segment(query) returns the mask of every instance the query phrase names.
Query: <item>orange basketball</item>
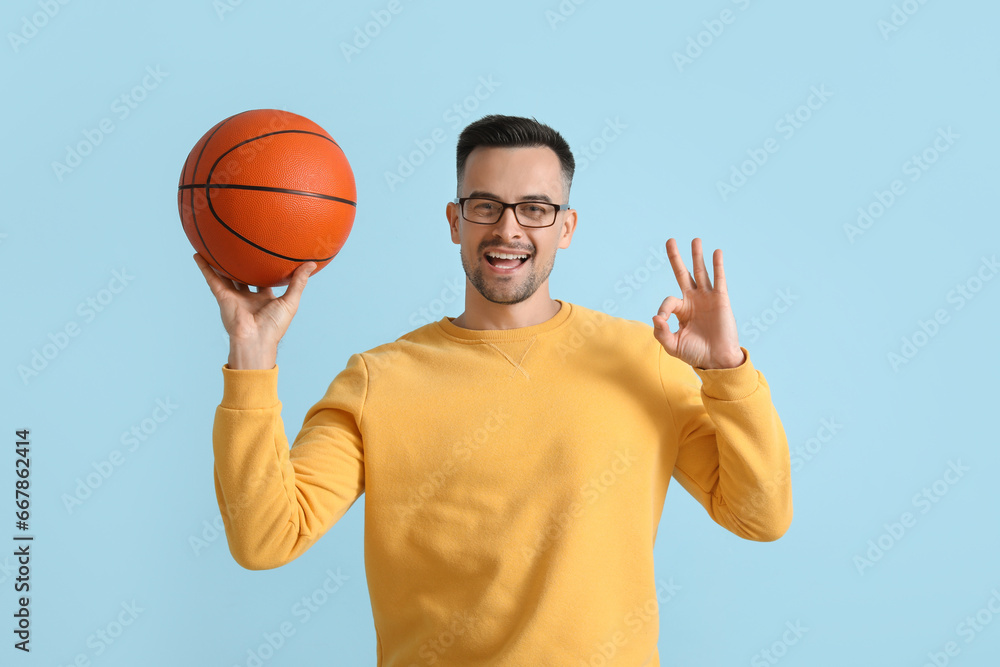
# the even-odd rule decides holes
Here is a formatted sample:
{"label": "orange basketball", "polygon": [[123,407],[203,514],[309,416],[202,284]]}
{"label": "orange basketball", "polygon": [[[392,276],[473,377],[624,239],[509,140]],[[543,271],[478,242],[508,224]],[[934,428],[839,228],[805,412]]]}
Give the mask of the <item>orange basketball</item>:
{"label": "orange basketball", "polygon": [[318,263],[313,275],[336,257],[351,231],[356,210],[356,189],[352,169],[339,145],[325,130],[305,117],[281,110],[259,109],[238,113],[216,124],[194,146],[183,165],[178,192],[178,205],[183,228],[194,249],[223,275],[246,284],[262,287],[287,286],[295,269],[309,260]]}

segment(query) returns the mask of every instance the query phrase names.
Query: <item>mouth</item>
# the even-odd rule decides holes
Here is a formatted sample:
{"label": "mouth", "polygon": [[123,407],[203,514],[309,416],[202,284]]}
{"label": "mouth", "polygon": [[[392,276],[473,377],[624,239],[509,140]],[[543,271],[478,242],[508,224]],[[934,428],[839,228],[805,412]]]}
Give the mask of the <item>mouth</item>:
{"label": "mouth", "polygon": [[517,252],[513,253],[507,253],[492,251],[487,251],[484,255],[485,260],[494,271],[503,274],[514,273],[524,264],[532,258],[528,253]]}

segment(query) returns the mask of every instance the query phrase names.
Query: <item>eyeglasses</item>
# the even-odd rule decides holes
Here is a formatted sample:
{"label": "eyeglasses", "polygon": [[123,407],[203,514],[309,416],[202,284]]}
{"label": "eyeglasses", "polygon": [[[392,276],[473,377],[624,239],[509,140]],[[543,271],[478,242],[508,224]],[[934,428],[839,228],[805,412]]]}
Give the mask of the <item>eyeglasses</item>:
{"label": "eyeglasses", "polygon": [[519,224],[524,227],[539,228],[555,225],[557,212],[569,209],[568,204],[558,205],[546,202],[536,201],[528,201],[512,203],[507,203],[492,199],[484,198],[458,198],[452,201],[459,205],[462,215],[467,221],[478,224],[495,224],[499,220],[508,206],[514,210],[515,217]]}

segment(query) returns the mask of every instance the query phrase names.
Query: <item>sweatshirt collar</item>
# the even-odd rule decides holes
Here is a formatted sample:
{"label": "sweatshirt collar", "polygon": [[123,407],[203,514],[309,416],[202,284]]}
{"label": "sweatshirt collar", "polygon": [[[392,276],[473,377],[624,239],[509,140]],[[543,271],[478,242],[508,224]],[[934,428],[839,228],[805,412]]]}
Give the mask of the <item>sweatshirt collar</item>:
{"label": "sweatshirt collar", "polygon": [[560,310],[548,320],[534,325],[509,329],[499,329],[477,330],[459,327],[452,322],[455,318],[446,316],[437,322],[443,333],[448,337],[465,342],[501,342],[523,340],[556,330],[562,326],[570,319],[573,309],[573,305],[559,299],[555,299],[560,305]]}

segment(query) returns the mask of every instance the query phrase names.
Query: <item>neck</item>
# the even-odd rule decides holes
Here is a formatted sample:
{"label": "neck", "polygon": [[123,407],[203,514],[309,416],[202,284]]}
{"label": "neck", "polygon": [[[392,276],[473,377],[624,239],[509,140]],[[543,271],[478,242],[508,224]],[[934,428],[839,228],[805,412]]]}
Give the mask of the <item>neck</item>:
{"label": "neck", "polygon": [[465,312],[452,320],[453,324],[459,327],[474,330],[494,330],[511,329],[537,325],[550,319],[560,311],[560,303],[550,298],[547,289],[540,289],[526,300],[516,304],[499,304],[486,300],[471,284],[466,284]]}

